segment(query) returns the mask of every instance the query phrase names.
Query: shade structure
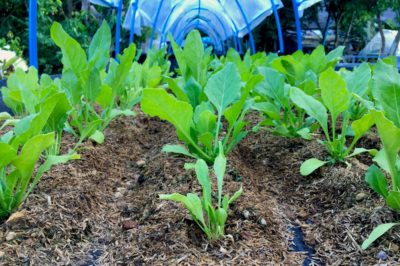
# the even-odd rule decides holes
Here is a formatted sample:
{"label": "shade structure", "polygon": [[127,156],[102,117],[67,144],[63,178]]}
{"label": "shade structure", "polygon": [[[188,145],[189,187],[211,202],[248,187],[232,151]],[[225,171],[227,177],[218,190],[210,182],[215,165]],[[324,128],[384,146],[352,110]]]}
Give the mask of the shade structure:
{"label": "shade structure", "polygon": [[150,1],[142,0],[133,0],[127,12],[127,15],[123,27],[130,29],[134,33],[140,35],[141,28],[145,26],[151,27],[153,31],[150,42],[150,48],[153,44],[153,40],[156,36],[161,39],[160,45],[165,44],[169,32],[179,44],[182,44],[185,36],[193,29],[198,29],[208,36],[216,49],[222,50],[246,35],[250,35],[249,39],[253,52],[255,49],[253,39],[250,32],[263,21],[266,17],[270,15],[276,10],[284,6],[280,0],[254,0],[250,1],[246,0],[154,0]]}

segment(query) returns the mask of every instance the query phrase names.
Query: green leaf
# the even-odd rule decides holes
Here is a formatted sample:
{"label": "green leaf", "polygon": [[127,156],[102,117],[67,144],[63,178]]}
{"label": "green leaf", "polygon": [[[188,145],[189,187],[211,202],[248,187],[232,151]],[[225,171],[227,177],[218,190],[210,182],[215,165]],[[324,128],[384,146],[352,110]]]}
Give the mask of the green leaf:
{"label": "green leaf", "polygon": [[100,144],[104,143],[105,137],[103,133],[101,131],[97,130],[89,137],[89,138],[99,144]]}
{"label": "green leaf", "polygon": [[338,47],[330,52],[326,55],[326,58],[328,62],[336,61],[342,58],[344,52],[345,46],[338,46]]}
{"label": "green leaf", "polygon": [[184,147],[180,145],[172,145],[166,144],[168,145],[164,145],[162,149],[163,152],[172,153],[181,154],[186,156],[191,157],[196,159],[197,157],[193,155]]}
{"label": "green leaf", "polygon": [[227,63],[225,67],[222,70],[211,76],[206,85],[205,92],[207,96],[211,103],[215,106],[217,110],[219,115],[222,115],[227,107],[234,102],[239,99],[241,86],[240,84],[241,80],[236,66],[232,63]]}
{"label": "green leaf", "polygon": [[104,109],[105,109],[110,106],[113,102],[113,92],[112,88],[108,85],[106,84],[102,84],[100,88],[100,90],[97,96],[95,101]]}
{"label": "green leaf", "polygon": [[94,64],[97,69],[100,70],[105,68],[108,62],[110,57],[111,35],[111,31],[108,23],[104,20],[101,26],[94,35],[89,47],[89,61],[94,61]]}
{"label": "green leaf", "polygon": [[237,200],[238,197],[242,194],[243,190],[242,185],[239,190],[235,192],[233,196],[229,199],[228,204],[232,204],[233,202]]}
{"label": "green leaf", "polygon": [[388,196],[388,183],[386,177],[382,172],[376,165],[371,165],[368,169],[365,175],[365,180],[368,184],[375,192],[379,194],[385,198]]}
{"label": "green leaf", "polygon": [[172,124],[173,124],[177,131],[179,138],[189,144],[191,139],[190,134],[190,129],[192,125],[193,114],[193,110],[192,106],[188,103],[178,100],[163,89],[145,89],[142,96],[141,107],[143,112],[151,116],[157,116],[161,119],[166,120]]}
{"label": "green leaf", "polygon": [[390,171],[389,172],[392,178],[392,182],[393,190],[400,190],[400,172],[397,168],[396,165],[398,158],[398,154],[400,150],[400,128],[396,127],[393,122],[386,118],[382,111],[371,111],[375,121],[381,140],[383,144],[386,159],[388,167]]}
{"label": "green leaf", "polygon": [[376,64],[376,66],[373,77],[372,88],[373,95],[374,97],[382,107],[385,112],[386,117],[390,120],[400,129],[400,75],[397,68],[386,64],[381,61]]}
{"label": "green leaf", "polygon": [[17,152],[13,147],[8,144],[4,143],[0,143],[0,171],[12,161],[16,158],[17,154]]}
{"label": "green leaf", "polygon": [[183,54],[188,68],[192,71],[191,72],[197,81],[201,81],[203,77],[202,76],[204,69],[201,63],[204,59],[204,48],[200,33],[199,31],[193,29],[187,36],[185,42]]}
{"label": "green leaf", "polygon": [[323,105],[322,103],[321,103],[313,97],[308,95],[299,89],[294,87],[292,87],[290,93],[290,97],[293,102],[299,107],[305,110],[308,115],[316,119],[325,132],[328,132],[328,126],[327,121],[328,117],[326,109]]}
{"label": "green leaf", "polygon": [[312,173],[317,169],[323,166],[329,162],[319,160],[315,158],[311,158],[313,159],[309,159],[302,163],[302,164],[300,168],[300,173],[304,176],[310,175]]}
{"label": "green leaf", "polygon": [[75,74],[75,75],[79,76],[80,72],[85,68],[87,64],[87,60],[85,52],[77,41],[71,37],[66,33],[62,27],[58,22],[54,22],[51,28],[51,37],[55,43],[62,51],[63,56],[62,58],[62,62],[64,66],[64,69],[71,69]]}
{"label": "green leaf", "polygon": [[364,241],[362,245],[362,249],[366,249],[374,242],[388,231],[395,226],[400,225],[399,223],[385,223],[387,224],[382,224],[377,226],[371,233],[368,238]]}
{"label": "green leaf", "polygon": [[348,90],[352,93],[354,93],[362,97],[366,94],[369,88],[369,84],[372,77],[371,74],[371,69],[368,63],[362,63],[361,65],[344,77],[347,83]]}
{"label": "green leaf", "polygon": [[388,206],[397,211],[400,211],[400,191],[390,191],[386,199]]}
{"label": "green leaf", "polygon": [[379,152],[375,149],[371,149],[359,148],[355,148],[353,152],[349,155],[346,157],[353,157],[359,155],[359,154],[367,152],[371,154],[372,155],[378,154],[376,153]]}
{"label": "green leaf", "polygon": [[353,122],[351,126],[354,132],[354,138],[358,140],[359,139],[367,132],[368,132],[371,127],[375,124],[374,118],[371,112],[364,115],[364,116],[357,120]]}
{"label": "green leaf", "polygon": [[222,206],[221,205],[222,197],[223,179],[225,174],[226,166],[226,157],[225,157],[223,148],[221,142],[219,142],[219,153],[214,162],[214,166],[213,167],[217,180],[218,192],[218,207]]}
{"label": "green leaf", "polygon": [[350,107],[350,103],[351,95],[347,89],[346,81],[336,72],[330,68],[325,71],[320,75],[319,84],[320,86],[322,99],[324,104],[328,109],[332,116],[335,122],[339,114],[345,111]]}
{"label": "green leaf", "polygon": [[212,194],[211,189],[212,189],[210,180],[209,175],[208,167],[205,161],[200,159],[199,161],[198,159],[195,165],[195,168],[197,179],[201,186],[202,186],[203,192],[203,198],[206,202],[204,203],[207,205],[212,205]]}

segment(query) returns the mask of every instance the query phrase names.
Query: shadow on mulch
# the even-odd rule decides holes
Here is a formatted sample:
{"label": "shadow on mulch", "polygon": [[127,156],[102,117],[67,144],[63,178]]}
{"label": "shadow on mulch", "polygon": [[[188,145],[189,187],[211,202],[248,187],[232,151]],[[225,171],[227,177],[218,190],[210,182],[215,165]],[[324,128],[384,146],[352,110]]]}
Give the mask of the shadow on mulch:
{"label": "shadow on mulch", "polygon": [[[362,161],[354,160],[350,170],[342,166],[324,168],[310,177],[301,177],[298,171],[301,162],[313,156],[324,157],[324,151],[315,141],[310,142],[267,135],[262,132],[248,136],[230,156],[224,191],[232,195],[243,183],[244,192],[231,209],[226,230],[228,236],[222,241],[209,244],[182,206],[176,203],[158,200],[158,194],[163,193],[201,191],[193,172],[182,170],[186,159],[169,156],[160,152],[162,145],[169,143],[178,143],[173,128],[166,123],[140,115],[135,119],[125,118],[114,121],[106,132],[106,144],[98,146],[88,143],[81,152],[82,159],[53,169],[39,184],[20,210],[26,214],[13,223],[0,225],[0,249],[3,253],[0,262],[5,265],[25,264],[40,265],[198,265],[302,265],[308,254],[291,252],[293,235],[290,229],[293,224],[298,224],[305,235],[305,244],[315,248],[314,260],[330,265],[368,265],[378,263],[374,256],[381,250],[386,250],[390,262],[399,262],[399,255],[391,250],[399,245],[398,235],[386,236],[370,250],[361,252],[358,246],[378,222],[399,220],[364,184],[363,176],[366,166]],[[356,201],[355,196],[360,193],[367,195],[360,201]],[[5,241],[10,232],[15,233],[13,240]],[[66,147],[73,142],[66,137]]]}

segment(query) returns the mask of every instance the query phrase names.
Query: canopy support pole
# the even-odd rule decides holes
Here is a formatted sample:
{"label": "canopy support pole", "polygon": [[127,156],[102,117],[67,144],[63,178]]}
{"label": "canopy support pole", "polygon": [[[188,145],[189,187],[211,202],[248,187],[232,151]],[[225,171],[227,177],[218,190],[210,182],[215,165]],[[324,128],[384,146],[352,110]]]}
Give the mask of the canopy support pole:
{"label": "canopy support pole", "polygon": [[303,49],[302,40],[302,35],[301,24],[299,12],[297,1],[298,0],[292,0],[294,12],[295,17],[295,21],[297,36],[298,50],[302,50]]}
{"label": "canopy support pole", "polygon": [[236,3],[246,24],[246,28],[247,28],[249,35],[250,42],[251,48],[251,52],[254,54],[256,52],[254,40],[250,25],[248,21],[247,17],[244,11],[242,6],[241,5],[238,1],[239,0],[235,0]]}
{"label": "canopy support pole", "polygon": [[162,0],[159,5],[157,11],[155,19],[153,23],[152,33],[151,36],[150,41],[149,48],[152,49],[153,41],[155,36],[155,32],[156,24],[157,24],[161,9],[163,5],[164,1],[165,0]]}
{"label": "canopy support pole", "polygon": [[134,32],[136,20],[136,15],[138,7],[139,0],[136,0],[133,6],[132,14],[132,18],[131,22],[130,29],[129,43],[133,43],[134,39]]}
{"label": "canopy support pole", "polygon": [[275,0],[271,0],[272,7],[276,22],[278,38],[279,42],[279,53],[284,53],[284,44],[282,31],[280,19],[279,14],[277,8],[275,4]]}
{"label": "canopy support pole", "polygon": [[29,64],[37,69],[38,69],[38,62],[37,41],[37,0],[29,0]]}

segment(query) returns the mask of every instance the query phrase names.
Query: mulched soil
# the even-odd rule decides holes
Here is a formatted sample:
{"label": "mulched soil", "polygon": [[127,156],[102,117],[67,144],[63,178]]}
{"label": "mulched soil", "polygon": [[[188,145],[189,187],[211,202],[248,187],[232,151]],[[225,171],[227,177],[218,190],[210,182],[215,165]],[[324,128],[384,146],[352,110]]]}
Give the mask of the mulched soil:
{"label": "mulched soil", "polygon": [[[329,265],[372,265],[380,263],[400,266],[399,239],[400,230],[394,230],[367,251],[360,251],[360,244],[377,224],[387,221],[400,221],[400,216],[386,208],[383,201],[366,186],[363,179],[365,170],[371,162],[367,155],[353,160],[350,168],[345,165],[326,167],[307,177],[302,177],[298,170],[302,161],[314,156],[324,158],[324,149],[316,142],[297,139],[286,139],[261,132],[249,135],[230,155],[227,175],[225,179],[225,192],[231,195],[243,184],[244,193],[231,208],[226,230],[227,236],[224,240],[212,243],[207,241],[181,205],[171,202],[158,200],[158,195],[163,193],[200,191],[193,172],[184,170],[182,165],[190,160],[160,153],[161,147],[168,143],[178,143],[173,128],[167,123],[140,115],[135,118],[123,118],[112,123],[106,133],[106,142],[103,146],[87,143],[81,153],[82,159],[55,168],[46,175],[18,212],[21,217],[0,225],[0,264],[5,265],[220,265],[302,265],[306,255],[300,252],[291,252],[292,238],[291,225],[299,225],[305,234],[306,243],[314,247],[316,251],[314,258],[317,263]],[[363,145],[376,147],[380,141],[372,134],[363,139]],[[386,262],[376,259],[377,254],[383,250],[387,256]],[[71,145],[72,141],[66,137],[66,146]]]}

